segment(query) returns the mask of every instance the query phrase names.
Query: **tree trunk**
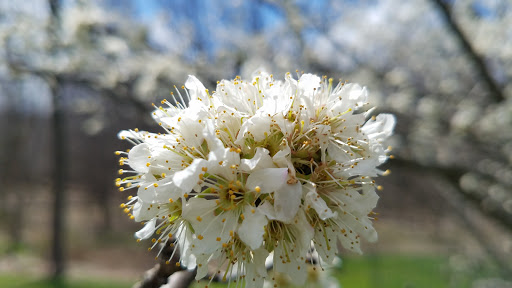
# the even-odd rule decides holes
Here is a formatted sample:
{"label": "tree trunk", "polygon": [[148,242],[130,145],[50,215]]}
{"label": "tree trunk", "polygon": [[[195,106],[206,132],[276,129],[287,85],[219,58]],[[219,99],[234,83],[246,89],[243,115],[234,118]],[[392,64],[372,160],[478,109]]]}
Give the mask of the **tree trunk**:
{"label": "tree trunk", "polygon": [[65,267],[64,260],[65,243],[63,231],[64,225],[65,213],[64,209],[65,205],[65,189],[66,153],[64,121],[64,115],[60,103],[59,82],[56,78],[49,81],[52,95],[53,105],[52,123],[54,163],[53,186],[54,191],[53,208],[53,219],[52,223],[53,227],[52,255],[53,269],[53,277],[56,281],[63,276]]}

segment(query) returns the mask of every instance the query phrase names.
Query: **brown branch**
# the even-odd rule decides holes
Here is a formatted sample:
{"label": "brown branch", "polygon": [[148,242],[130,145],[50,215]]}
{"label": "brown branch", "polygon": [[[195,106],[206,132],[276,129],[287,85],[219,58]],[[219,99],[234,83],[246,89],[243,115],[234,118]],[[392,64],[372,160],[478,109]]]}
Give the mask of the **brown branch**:
{"label": "brown branch", "polygon": [[[459,186],[459,181],[460,177],[470,171],[464,170],[460,168],[445,167],[425,165],[412,160],[397,157],[390,161],[390,165],[395,165],[412,169],[430,174],[434,174],[451,183],[452,186],[457,187]],[[472,203],[475,209],[480,211],[487,216],[495,220],[508,230],[512,232],[512,214],[507,213],[504,209],[492,209],[494,210],[485,209],[481,204],[484,199],[481,195],[465,193],[459,189],[452,188],[453,191],[457,191],[459,195],[457,197],[465,202]]]}
{"label": "brown branch", "polygon": [[49,79],[56,79],[61,83],[68,83],[88,87],[94,91],[98,92],[101,96],[110,98],[120,102],[125,102],[136,108],[142,115],[149,115],[151,109],[144,103],[136,99],[135,95],[133,93],[133,87],[131,87],[134,81],[120,82],[110,88],[100,86],[92,79],[78,73],[60,72],[42,68],[30,66],[20,61],[13,60],[7,48],[7,63],[10,69],[14,72],[31,74],[42,78],[46,80]]}
{"label": "brown branch", "polygon": [[191,271],[189,270],[185,270],[187,271],[182,271],[174,273],[169,279],[168,283],[159,288],[185,288],[190,287],[191,283],[195,280],[196,270]]}
{"label": "brown branch", "polygon": [[461,45],[463,50],[468,54],[471,60],[477,68],[476,70],[477,72],[488,87],[490,93],[494,101],[500,102],[506,99],[504,93],[491,75],[491,71],[489,69],[486,65],[482,56],[478,54],[467,38],[464,34],[460,26],[456,22],[452,16],[451,9],[448,4],[441,0],[430,0],[436,6],[437,6],[453,35],[457,38]]}
{"label": "brown branch", "polygon": [[[164,246],[160,254],[160,263],[156,264],[152,269],[146,271],[143,280],[135,284],[132,288],[142,288],[179,287],[188,287],[194,279],[196,273],[195,270],[191,271],[184,270],[180,265],[180,254],[177,248],[175,252],[175,247],[170,245],[174,241],[168,241]],[[172,283],[168,283],[170,275],[174,275],[171,278]]]}
{"label": "brown branch", "polygon": [[502,275],[501,276],[506,279],[510,279],[512,274],[512,269],[510,265],[510,259],[506,259],[503,254],[490,243],[488,235],[481,231],[471,219],[475,212],[479,210],[477,207],[481,205],[476,205],[462,195],[466,195],[459,189],[457,185],[453,185],[450,180],[438,174],[433,173],[432,175],[441,181],[437,182],[434,182],[435,189],[454,210],[462,222],[471,233],[474,238],[481,244],[488,256],[490,256],[498,266]]}

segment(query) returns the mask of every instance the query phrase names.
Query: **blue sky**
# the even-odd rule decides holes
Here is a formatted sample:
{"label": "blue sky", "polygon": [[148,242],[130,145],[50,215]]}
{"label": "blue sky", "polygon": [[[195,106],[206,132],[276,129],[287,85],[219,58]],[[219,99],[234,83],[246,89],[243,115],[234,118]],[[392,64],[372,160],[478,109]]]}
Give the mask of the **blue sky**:
{"label": "blue sky", "polygon": [[149,21],[158,11],[159,10],[159,6],[153,1],[149,0],[133,0],[133,1],[136,11],[138,11],[139,16],[141,20],[145,21]]}

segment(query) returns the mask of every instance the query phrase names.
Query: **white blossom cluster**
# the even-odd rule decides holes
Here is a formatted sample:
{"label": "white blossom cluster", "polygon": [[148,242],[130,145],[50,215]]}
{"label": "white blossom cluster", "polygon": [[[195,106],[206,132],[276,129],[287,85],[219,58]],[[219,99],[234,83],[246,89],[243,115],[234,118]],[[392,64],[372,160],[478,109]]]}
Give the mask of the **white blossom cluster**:
{"label": "white blossom cluster", "polygon": [[393,115],[383,114],[367,119],[370,113],[367,90],[357,84],[340,83],[333,86],[333,80],[303,73],[297,81],[288,72],[283,82],[264,72],[257,72],[250,82],[239,78],[219,81],[215,92],[210,93],[196,77],[190,76],[184,86],[184,93],[179,92],[171,102],[165,99],[152,115],[165,132],[155,133],[133,130],[119,132],[119,137],[133,143],[134,147],[127,152],[119,152],[121,165],[127,164],[132,169],[119,171],[124,176],[116,181],[121,190],[136,189],[138,193],[121,206],[132,219],[147,223],[136,235],[138,239],[152,238],[153,246],[171,240],[169,244],[180,248],[182,266],[197,267],[197,280],[205,277],[212,265],[225,271],[224,278],[230,278],[232,273],[248,287],[261,287],[267,275],[265,261],[272,258],[274,271],[290,275],[294,284],[302,284],[307,276],[307,263],[312,253],[321,259],[321,264],[331,264],[338,252],[337,246],[338,240],[344,248],[361,253],[360,247],[361,237],[371,242],[377,241],[377,234],[372,225],[373,214],[378,198],[374,177],[387,173],[376,168],[388,159],[389,148],[382,144],[392,133],[395,123]]}

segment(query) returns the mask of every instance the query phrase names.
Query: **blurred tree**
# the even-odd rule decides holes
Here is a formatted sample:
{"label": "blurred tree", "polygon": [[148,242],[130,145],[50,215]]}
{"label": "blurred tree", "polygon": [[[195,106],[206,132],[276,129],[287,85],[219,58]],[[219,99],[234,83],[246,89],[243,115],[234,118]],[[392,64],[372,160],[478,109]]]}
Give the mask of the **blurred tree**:
{"label": "blurred tree", "polygon": [[[64,239],[65,213],[65,187],[67,164],[67,149],[64,122],[65,122],[62,102],[61,83],[60,78],[48,75],[46,80],[50,88],[53,108],[52,114],[53,150],[54,159],[53,168],[54,172],[53,179],[53,197],[52,246],[53,279],[58,281],[62,278],[65,268],[64,257],[66,246]],[[48,0],[50,11],[50,19],[48,27],[48,52],[51,57],[57,54],[60,45],[59,32],[61,24],[61,4],[59,0]]]}

